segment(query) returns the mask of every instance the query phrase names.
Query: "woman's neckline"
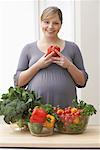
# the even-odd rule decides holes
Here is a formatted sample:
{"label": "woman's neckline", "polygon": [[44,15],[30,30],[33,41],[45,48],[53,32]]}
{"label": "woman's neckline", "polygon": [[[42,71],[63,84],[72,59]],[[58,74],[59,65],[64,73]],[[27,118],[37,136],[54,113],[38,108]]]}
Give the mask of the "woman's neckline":
{"label": "woman's neckline", "polygon": [[[41,52],[43,54],[45,54],[45,52],[44,52],[38,47],[37,42],[39,41],[36,41],[36,47],[40,53]],[[63,52],[66,46],[66,41],[64,39],[64,46],[62,50],[61,49],[61,54]]]}

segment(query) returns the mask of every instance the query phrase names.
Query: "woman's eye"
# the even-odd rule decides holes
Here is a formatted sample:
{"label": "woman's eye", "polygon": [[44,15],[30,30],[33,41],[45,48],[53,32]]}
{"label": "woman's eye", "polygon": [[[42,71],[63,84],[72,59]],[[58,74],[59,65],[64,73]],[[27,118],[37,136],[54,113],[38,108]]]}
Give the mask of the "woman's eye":
{"label": "woman's eye", "polygon": [[44,21],[44,23],[49,24],[49,21]]}
{"label": "woman's eye", "polygon": [[60,23],[56,22],[54,24],[58,25]]}

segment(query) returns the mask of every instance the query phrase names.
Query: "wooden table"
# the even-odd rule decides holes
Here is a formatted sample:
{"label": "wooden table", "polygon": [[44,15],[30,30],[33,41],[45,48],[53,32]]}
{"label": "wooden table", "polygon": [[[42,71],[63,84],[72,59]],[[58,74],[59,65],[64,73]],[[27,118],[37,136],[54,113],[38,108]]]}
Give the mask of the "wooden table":
{"label": "wooden table", "polygon": [[46,137],[36,137],[31,135],[29,131],[14,131],[9,125],[5,124],[0,124],[0,147],[23,147],[30,148],[28,147],[37,148],[71,148],[100,148],[100,126],[88,126],[87,130],[82,134],[72,135],[65,134],[61,134],[55,133],[54,135]]}

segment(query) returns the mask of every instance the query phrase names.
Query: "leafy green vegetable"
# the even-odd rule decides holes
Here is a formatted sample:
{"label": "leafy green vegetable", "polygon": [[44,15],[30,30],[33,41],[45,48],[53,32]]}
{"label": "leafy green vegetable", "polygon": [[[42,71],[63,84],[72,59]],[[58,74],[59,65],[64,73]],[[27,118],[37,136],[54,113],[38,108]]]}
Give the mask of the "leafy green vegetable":
{"label": "leafy green vegetable", "polygon": [[77,99],[74,99],[72,102],[72,104],[74,107],[84,110],[80,113],[86,116],[90,116],[94,114],[96,114],[97,111],[93,105],[89,104],[88,104],[85,102],[81,100],[79,100],[79,103]]}
{"label": "leafy green vegetable", "polygon": [[53,115],[55,117],[56,121],[60,119],[59,118],[58,116],[54,111],[54,109],[52,105],[50,104],[44,104],[46,105],[41,104],[41,107],[45,109],[49,115],[50,114]]}
{"label": "leafy green vegetable", "polygon": [[2,94],[0,104],[0,115],[3,115],[4,117],[4,121],[8,124],[16,122],[21,119],[27,120],[28,122],[29,114],[30,116],[29,110],[31,110],[36,106],[41,104],[42,98],[43,97],[38,97],[34,91],[30,91],[23,88],[17,87],[13,88],[15,87],[10,87],[8,90],[8,92],[4,94]]}

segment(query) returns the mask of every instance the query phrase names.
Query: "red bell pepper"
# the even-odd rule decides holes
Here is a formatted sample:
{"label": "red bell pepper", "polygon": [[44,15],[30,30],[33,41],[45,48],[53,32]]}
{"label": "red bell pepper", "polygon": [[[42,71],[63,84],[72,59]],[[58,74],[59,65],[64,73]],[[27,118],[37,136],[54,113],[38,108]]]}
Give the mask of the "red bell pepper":
{"label": "red bell pepper", "polygon": [[59,56],[55,51],[56,50],[60,52],[60,47],[56,46],[52,46],[52,44],[47,50],[47,55],[46,56],[52,52],[54,51],[55,52],[53,55],[55,57],[59,57]]}
{"label": "red bell pepper", "polygon": [[43,108],[39,107],[40,108],[34,108],[32,114],[30,118],[30,122],[33,123],[44,123],[44,122],[46,118],[47,113]]}

